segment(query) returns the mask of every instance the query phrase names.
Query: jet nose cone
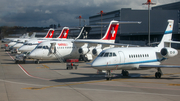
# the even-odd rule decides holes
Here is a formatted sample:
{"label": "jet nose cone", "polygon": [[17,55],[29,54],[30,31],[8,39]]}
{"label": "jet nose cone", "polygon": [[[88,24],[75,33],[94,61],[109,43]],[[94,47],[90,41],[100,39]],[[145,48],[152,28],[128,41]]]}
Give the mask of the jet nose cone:
{"label": "jet nose cone", "polygon": [[11,42],[7,45],[10,47],[14,45],[16,43],[12,42]]}
{"label": "jet nose cone", "polygon": [[32,58],[36,58],[36,53],[35,52],[31,52],[28,57]]}
{"label": "jet nose cone", "polygon": [[95,67],[100,65],[101,63],[99,60],[99,58],[96,58],[91,64],[92,67]]}
{"label": "jet nose cone", "polygon": [[16,44],[12,47],[18,49],[21,45],[22,47],[22,44]]}
{"label": "jet nose cone", "polygon": [[18,49],[20,52],[27,52],[27,48],[23,46]]}

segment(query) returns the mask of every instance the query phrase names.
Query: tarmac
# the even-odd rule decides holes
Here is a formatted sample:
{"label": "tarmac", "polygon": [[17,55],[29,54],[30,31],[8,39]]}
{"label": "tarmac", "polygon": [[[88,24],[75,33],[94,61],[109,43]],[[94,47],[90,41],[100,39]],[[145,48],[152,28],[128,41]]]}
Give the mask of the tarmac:
{"label": "tarmac", "polygon": [[[105,80],[105,74],[97,74],[97,70],[92,68],[83,62],[77,63],[79,64],[78,69],[66,70],[66,63],[60,63],[57,61],[40,61],[40,64],[35,64],[32,59],[27,59],[26,63],[15,64],[14,58],[16,54],[12,54],[9,52],[5,52],[4,49],[0,49],[0,101],[179,101],[180,97],[180,69],[178,68],[162,69],[163,74],[161,79],[155,79],[154,75],[157,70],[156,69],[129,71],[130,74],[129,77],[125,77],[121,76],[121,71],[117,70],[111,71],[114,76],[111,81]],[[180,54],[163,62],[164,65],[180,65]]]}

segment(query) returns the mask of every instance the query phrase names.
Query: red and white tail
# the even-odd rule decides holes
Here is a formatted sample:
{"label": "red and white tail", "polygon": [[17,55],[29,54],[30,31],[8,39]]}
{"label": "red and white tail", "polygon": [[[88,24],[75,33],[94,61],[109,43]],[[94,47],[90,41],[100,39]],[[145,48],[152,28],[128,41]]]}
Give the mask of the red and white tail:
{"label": "red and white tail", "polygon": [[66,39],[68,35],[69,29],[69,27],[64,27],[61,32],[59,36],[56,38],[62,38]]}
{"label": "red and white tail", "polygon": [[48,32],[44,38],[52,38],[54,33],[54,29],[52,28],[50,28]]}
{"label": "red and white tail", "polygon": [[101,40],[110,40],[115,41],[118,29],[119,25],[119,21],[111,21],[109,25],[105,35],[104,36]]}

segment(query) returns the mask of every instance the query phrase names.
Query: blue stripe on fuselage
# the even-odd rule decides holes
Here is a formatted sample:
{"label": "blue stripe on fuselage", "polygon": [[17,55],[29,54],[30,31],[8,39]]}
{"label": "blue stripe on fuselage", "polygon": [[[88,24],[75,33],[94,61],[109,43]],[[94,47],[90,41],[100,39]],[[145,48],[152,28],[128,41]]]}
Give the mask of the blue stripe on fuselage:
{"label": "blue stripe on fuselage", "polygon": [[95,67],[108,66],[112,66],[123,65],[136,64],[144,63],[157,62],[163,61],[165,59],[155,59],[153,60],[148,60],[144,61],[132,62],[123,63],[115,64],[101,65],[95,66]]}
{"label": "blue stripe on fuselage", "polygon": [[172,30],[168,31],[164,31],[166,32],[163,34],[168,34],[172,33]]}

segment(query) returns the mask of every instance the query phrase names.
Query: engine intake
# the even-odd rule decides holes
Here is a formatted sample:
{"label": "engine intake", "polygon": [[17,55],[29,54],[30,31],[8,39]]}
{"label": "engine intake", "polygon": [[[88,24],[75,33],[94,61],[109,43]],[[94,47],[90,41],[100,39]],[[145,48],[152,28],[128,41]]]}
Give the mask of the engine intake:
{"label": "engine intake", "polygon": [[103,50],[101,49],[94,48],[92,51],[92,54],[95,56],[99,55],[99,53]]}
{"label": "engine intake", "polygon": [[82,55],[84,55],[88,53],[89,51],[89,49],[87,48],[79,48],[78,52]]}
{"label": "engine intake", "polygon": [[175,49],[167,47],[163,48],[162,48],[160,52],[163,57],[167,58],[176,56],[178,53],[179,52]]}

